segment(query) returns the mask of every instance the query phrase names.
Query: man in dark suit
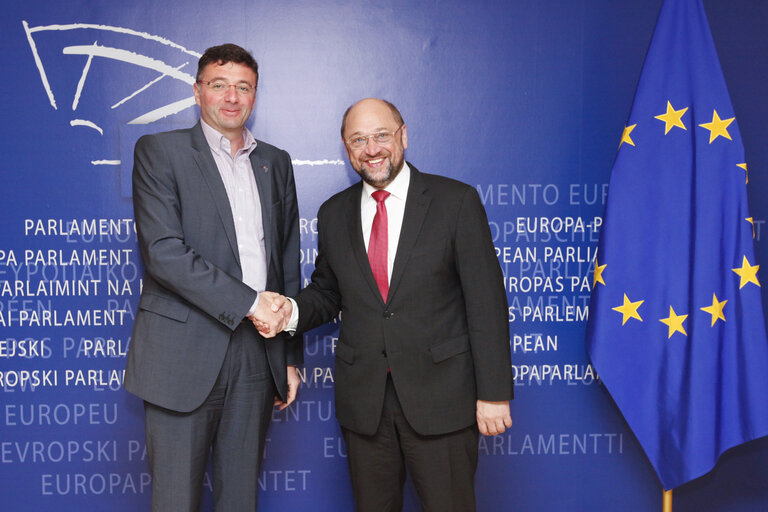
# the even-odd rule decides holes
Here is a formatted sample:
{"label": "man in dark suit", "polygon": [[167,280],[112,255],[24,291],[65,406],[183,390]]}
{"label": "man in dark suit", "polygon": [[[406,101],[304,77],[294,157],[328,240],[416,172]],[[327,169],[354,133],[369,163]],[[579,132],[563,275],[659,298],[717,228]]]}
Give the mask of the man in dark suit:
{"label": "man in dark suit", "polygon": [[[475,189],[452,179],[422,173],[403,160],[408,131],[398,110],[389,102],[368,98],[354,104],[344,115],[341,134],[351,164],[363,180],[326,201],[318,212],[319,252],[311,283],[291,302],[269,295],[286,315],[276,328],[294,328],[300,333],[332,319],[341,311],[341,328],[335,355],[335,410],[347,445],[349,465],[357,510],[367,512],[399,511],[402,506],[402,486],[409,471],[424,509],[435,512],[467,512],[475,510],[474,478],[478,457],[478,431],[487,436],[501,433],[512,424],[509,402],[513,394],[506,295],[485,212]],[[257,323],[264,330],[269,322]]]}
{"label": "man in dark suit", "polygon": [[146,442],[153,480],[152,511],[198,511],[207,458],[212,448],[214,500],[217,512],[256,511],[259,469],[273,403],[285,407],[295,399],[299,379],[294,365],[302,363],[301,341],[283,334],[268,343],[255,328],[249,318],[270,318],[267,301],[258,300],[265,289],[295,295],[300,287],[298,213],[291,159],[285,151],[255,139],[245,126],[254,104],[259,69],[251,54],[234,44],[210,47],[200,59],[194,91],[202,120],[192,128],[142,137],[136,144],[133,177],[134,209],[140,249],[146,271],[127,360],[124,388],[145,400]]}

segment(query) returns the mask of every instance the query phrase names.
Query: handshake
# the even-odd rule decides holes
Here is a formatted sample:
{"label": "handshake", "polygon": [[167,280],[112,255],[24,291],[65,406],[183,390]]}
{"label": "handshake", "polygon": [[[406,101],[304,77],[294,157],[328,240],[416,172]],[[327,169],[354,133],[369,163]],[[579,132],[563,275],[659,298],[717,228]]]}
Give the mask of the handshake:
{"label": "handshake", "polygon": [[260,293],[256,311],[249,318],[260,333],[266,338],[272,338],[287,328],[291,317],[293,307],[291,302],[285,297],[275,292],[264,291]]}

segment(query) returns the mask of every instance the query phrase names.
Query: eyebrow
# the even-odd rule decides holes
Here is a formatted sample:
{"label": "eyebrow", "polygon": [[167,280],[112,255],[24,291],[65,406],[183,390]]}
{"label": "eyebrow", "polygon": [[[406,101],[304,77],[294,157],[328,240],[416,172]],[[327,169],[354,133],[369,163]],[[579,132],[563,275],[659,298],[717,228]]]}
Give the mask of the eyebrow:
{"label": "eyebrow", "polygon": [[[228,82],[227,78],[219,76],[210,79],[205,81],[212,82],[217,81],[221,81]],[[252,85],[251,83],[246,80],[242,79],[234,83],[237,84],[243,84]]]}

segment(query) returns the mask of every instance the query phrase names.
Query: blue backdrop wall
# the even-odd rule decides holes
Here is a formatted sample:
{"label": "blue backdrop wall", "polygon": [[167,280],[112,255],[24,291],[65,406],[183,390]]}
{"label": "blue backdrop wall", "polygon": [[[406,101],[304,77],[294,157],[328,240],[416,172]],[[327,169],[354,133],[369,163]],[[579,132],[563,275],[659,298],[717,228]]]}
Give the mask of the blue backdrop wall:
{"label": "blue backdrop wall", "polygon": [[[386,97],[400,107],[410,131],[407,158],[421,169],[457,178],[476,186],[487,209],[508,293],[517,397],[513,403],[514,427],[502,436],[480,440],[479,510],[560,511],[647,511],[660,509],[661,487],[643,453],[587,361],[583,339],[594,257],[610,171],[661,0],[499,1],[388,1],[373,3],[340,0],[234,1],[216,5],[199,0],[113,2],[36,0],[4,3],[0,35],[5,73],[0,83],[0,138],[3,142],[0,239],[0,508],[10,511],[148,510],[150,482],[144,449],[142,404],[119,386],[143,274],[132,219],[130,176],[133,144],[140,134],[193,124],[199,115],[191,94],[197,59],[207,46],[233,41],[253,51],[261,67],[261,82],[250,127],[257,137],[289,150],[294,160],[301,214],[303,275],[309,279],[316,253],[315,213],[323,200],[356,180],[338,135],[341,113],[353,101],[366,96]],[[264,510],[344,511],[352,509],[344,448],[333,413],[333,351],[338,329],[329,324],[308,334],[300,402],[274,416],[260,485]],[[763,141],[768,110],[764,85],[768,76],[768,4],[756,0],[704,1],[746,148],[759,261],[768,266],[768,251],[761,239],[768,208],[762,198],[768,188],[768,149]],[[675,491],[676,511],[751,511],[764,509],[768,499],[768,439],[730,450],[713,472]],[[412,498],[405,510],[418,510]]]}

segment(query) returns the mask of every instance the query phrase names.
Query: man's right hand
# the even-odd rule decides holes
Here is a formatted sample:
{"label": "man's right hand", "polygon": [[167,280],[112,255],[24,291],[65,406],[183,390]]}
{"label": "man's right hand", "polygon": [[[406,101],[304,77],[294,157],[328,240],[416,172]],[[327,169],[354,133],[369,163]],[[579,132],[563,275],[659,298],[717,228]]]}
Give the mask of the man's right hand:
{"label": "man's right hand", "polygon": [[279,293],[265,291],[260,294],[256,312],[249,318],[262,335],[267,338],[272,338],[285,329],[290,319],[292,311],[292,303]]}

